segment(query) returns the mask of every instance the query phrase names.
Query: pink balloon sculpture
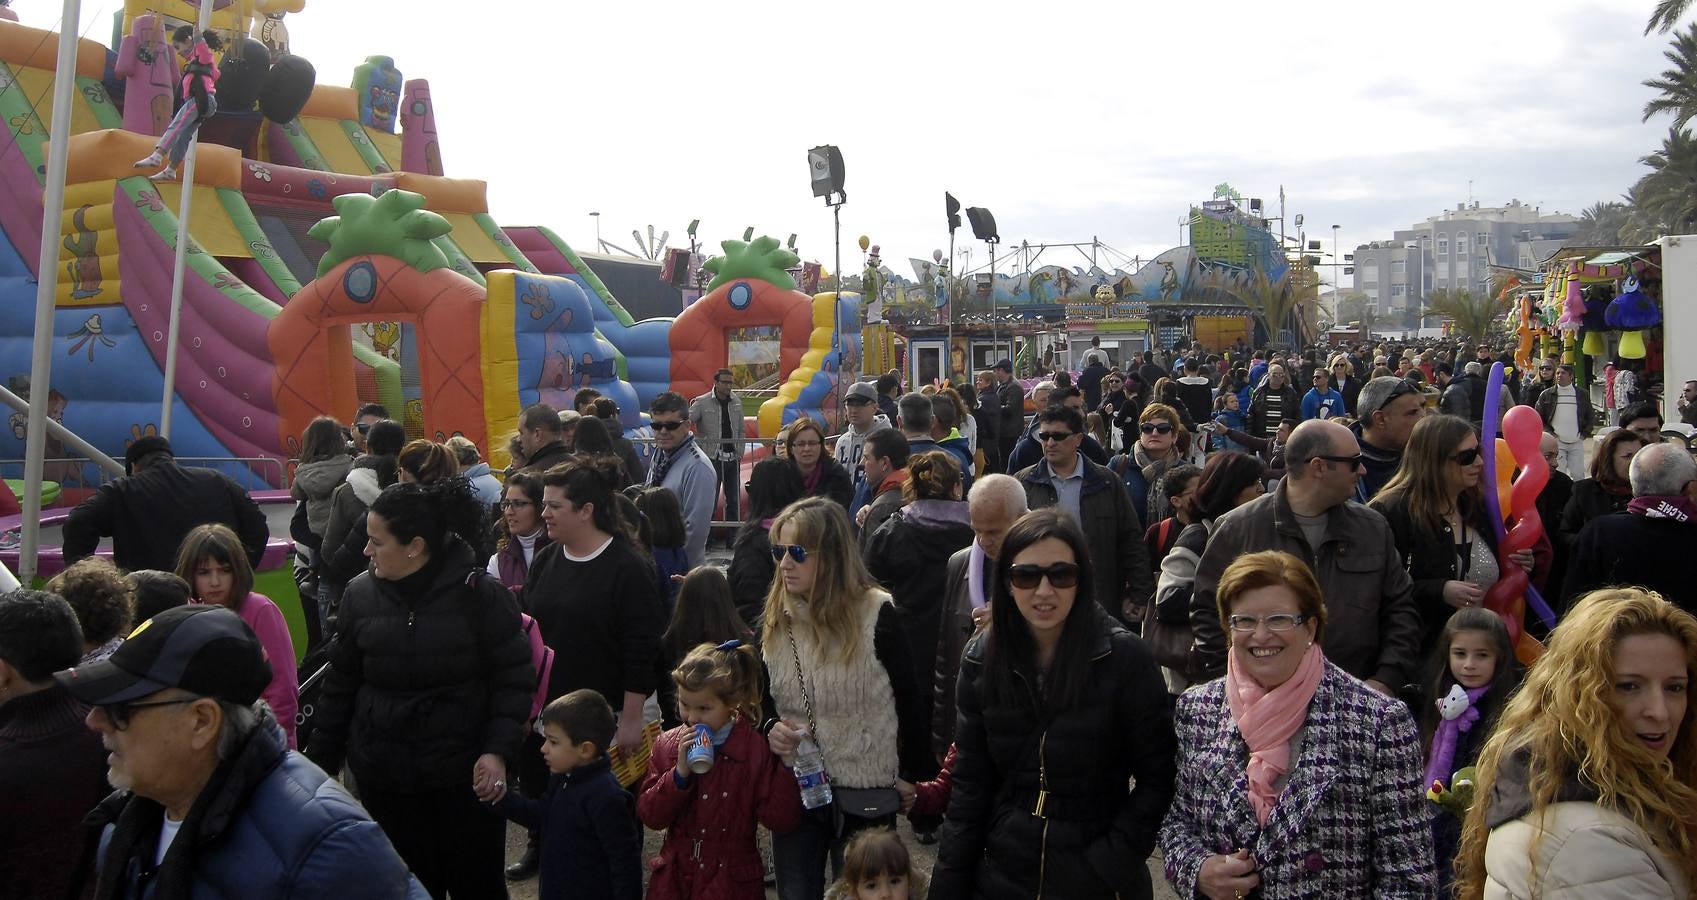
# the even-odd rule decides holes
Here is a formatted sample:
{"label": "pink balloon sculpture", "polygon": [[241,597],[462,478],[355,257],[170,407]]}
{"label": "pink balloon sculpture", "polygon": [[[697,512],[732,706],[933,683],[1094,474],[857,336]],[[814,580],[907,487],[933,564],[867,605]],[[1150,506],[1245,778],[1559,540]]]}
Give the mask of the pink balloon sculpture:
{"label": "pink balloon sculpture", "polygon": [[1513,554],[1531,549],[1543,535],[1544,527],[1536,506],[1537,497],[1549,480],[1549,466],[1539,451],[1539,441],[1543,431],[1541,417],[1531,407],[1517,406],[1508,411],[1501,422],[1504,439],[1522,471],[1513,482],[1506,509],[1513,522],[1499,542],[1498,561],[1501,574],[1498,581],[1487,591],[1483,606],[1503,615],[1518,655],[1525,661],[1527,653],[1536,653],[1536,649],[1525,644],[1534,643],[1528,636],[1523,642],[1523,618],[1527,600],[1535,598],[1532,605],[1539,616],[1552,626],[1554,617],[1530,585],[1528,573],[1509,559]]}

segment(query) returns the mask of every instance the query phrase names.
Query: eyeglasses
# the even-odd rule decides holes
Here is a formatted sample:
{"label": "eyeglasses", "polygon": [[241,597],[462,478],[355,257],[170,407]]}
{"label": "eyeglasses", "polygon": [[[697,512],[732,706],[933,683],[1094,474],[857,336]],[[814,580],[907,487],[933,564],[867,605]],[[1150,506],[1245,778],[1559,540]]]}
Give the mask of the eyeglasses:
{"label": "eyeglasses", "polygon": [[1482,452],[1481,448],[1476,446],[1459,452],[1453,455],[1451,459],[1459,465],[1464,466],[1469,466],[1475,463],[1479,458]]}
{"label": "eyeglasses", "polygon": [[1047,578],[1052,587],[1062,589],[1075,587],[1078,580],[1079,566],[1071,563],[1056,563],[1045,567],[1032,564],[1012,565],[1008,571],[1008,578],[1011,585],[1022,590],[1034,590],[1042,579]]}
{"label": "eyeglasses", "polygon": [[1288,632],[1303,624],[1309,617],[1304,614],[1271,614],[1266,616],[1232,615],[1228,617],[1228,625],[1233,632],[1245,634],[1253,633],[1264,623],[1270,632]]}
{"label": "eyeglasses", "polygon": [[662,432],[669,432],[682,427],[686,424],[682,421],[655,421],[651,420],[650,425],[654,430]]}
{"label": "eyeglasses", "polygon": [[122,731],[127,729],[137,710],[150,708],[193,703],[202,698],[198,697],[188,697],[175,699],[144,702],[129,702],[100,705],[103,714],[112,722],[115,730]]}
{"label": "eyeglasses", "polygon": [[1035,436],[1040,443],[1048,443],[1052,442],[1057,443],[1062,442],[1073,437],[1075,433],[1067,432],[1039,432]]}
{"label": "eyeglasses", "polygon": [[804,546],[797,544],[784,545],[780,544],[772,544],[770,550],[774,563],[781,562],[786,553],[798,564],[804,564],[808,558],[808,551]]}
{"label": "eyeglasses", "polygon": [[355,427],[358,432],[363,435],[369,432],[372,423],[357,423]]}
{"label": "eyeglasses", "polygon": [[1153,434],[1158,433],[1163,435],[1171,433],[1174,429],[1171,424],[1164,422],[1156,423],[1150,422],[1140,424],[1139,429],[1142,434]]}
{"label": "eyeglasses", "polygon": [[1116,379],[1109,379],[1104,382],[1110,386],[1118,386],[1122,384],[1122,380]]}
{"label": "eyeglasses", "polygon": [[534,506],[533,502],[526,500],[504,500],[499,502],[499,508],[504,510],[513,509],[519,509]]}
{"label": "eyeglasses", "polygon": [[1363,456],[1359,453],[1351,456],[1331,455],[1317,455],[1309,459],[1316,459],[1334,463],[1345,464],[1352,471],[1362,465]]}

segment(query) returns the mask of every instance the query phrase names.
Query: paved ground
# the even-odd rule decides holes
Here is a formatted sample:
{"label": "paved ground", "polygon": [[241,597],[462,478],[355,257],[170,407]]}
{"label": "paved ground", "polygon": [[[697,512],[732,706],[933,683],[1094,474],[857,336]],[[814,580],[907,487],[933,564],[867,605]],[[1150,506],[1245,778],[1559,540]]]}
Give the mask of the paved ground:
{"label": "paved ground", "polygon": [[[927,872],[935,861],[935,845],[929,846],[920,845],[914,839],[904,818],[899,828],[918,865]],[[1165,880],[1158,860],[1152,860],[1149,865],[1154,888],[1154,900],[1177,900],[1177,896]],[[523,850],[525,837],[523,829],[509,825],[508,834],[508,863],[515,861]],[[537,900],[536,882],[532,880],[509,885],[511,900]],[[661,844],[661,834],[653,832],[645,832],[645,856],[657,853]],[[776,900],[777,895],[774,889],[768,887],[767,897]]]}

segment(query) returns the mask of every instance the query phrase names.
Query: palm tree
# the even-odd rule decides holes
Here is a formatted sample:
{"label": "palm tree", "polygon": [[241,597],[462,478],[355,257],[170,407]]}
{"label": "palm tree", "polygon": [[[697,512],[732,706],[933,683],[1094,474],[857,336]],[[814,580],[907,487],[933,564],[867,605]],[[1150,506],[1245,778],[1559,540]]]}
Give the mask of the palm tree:
{"label": "palm tree", "polygon": [[1660,77],[1643,81],[1643,85],[1657,91],[1658,95],[1646,104],[1643,111],[1644,122],[1656,114],[1665,112],[1674,114],[1674,127],[1681,130],[1697,113],[1697,22],[1677,36],[1663,55],[1673,66],[1663,71]]}
{"label": "palm tree", "polygon": [[1593,204],[1582,212],[1579,231],[1571,239],[1575,245],[1611,245],[1623,240],[1622,233],[1626,228],[1631,216],[1631,210],[1626,203],[1615,201],[1601,201]]}
{"label": "palm tree", "polygon": [[1234,282],[1221,287],[1222,292],[1249,308],[1266,328],[1271,342],[1291,343],[1292,315],[1299,301],[1293,286],[1289,269],[1288,270],[1277,279],[1269,278],[1265,271],[1256,271],[1247,282]]}
{"label": "palm tree", "polygon": [[1651,169],[1633,188],[1634,205],[1644,213],[1642,222],[1656,225],[1662,233],[1687,233],[1697,226],[1697,138],[1679,129],[1672,129],[1660,149],[1640,160]]}
{"label": "palm tree", "polygon": [[1485,339],[1499,329],[1506,306],[1490,297],[1477,295],[1469,289],[1454,290],[1439,288],[1427,294],[1425,314],[1447,318],[1453,321],[1459,333],[1473,339]]}
{"label": "palm tree", "polygon": [[1672,29],[1683,16],[1693,0],[1658,0],[1644,31],[1646,35],[1653,31],[1665,34]]}

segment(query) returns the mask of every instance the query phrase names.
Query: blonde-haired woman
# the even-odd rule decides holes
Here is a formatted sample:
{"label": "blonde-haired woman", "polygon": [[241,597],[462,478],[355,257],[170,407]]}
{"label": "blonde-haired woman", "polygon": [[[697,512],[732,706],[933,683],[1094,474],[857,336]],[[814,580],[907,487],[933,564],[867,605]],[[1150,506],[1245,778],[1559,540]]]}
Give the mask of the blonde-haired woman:
{"label": "blonde-haired woman", "polygon": [[766,601],[762,646],[775,718],[765,723],[770,749],[791,766],[805,730],[821,750],[834,796],[832,804],[804,811],[800,825],[788,834],[774,835],[774,853],[779,895],[786,900],[816,900],[825,893],[824,864],[828,855],[835,871],[841,869],[843,845],[854,833],[875,826],[893,826],[896,812],[908,806],[914,796],[910,773],[925,770],[929,758],[928,722],[921,711],[902,617],[861,561],[845,510],[829,499],[811,496],[790,505],[774,518],[770,532],[777,572]]}
{"label": "blonde-haired woman", "polygon": [[1328,367],[1333,388],[1342,395],[1346,414],[1354,417],[1358,398],[1362,383],[1349,356],[1338,352],[1329,358]]}
{"label": "blonde-haired woman", "polygon": [[1183,423],[1183,415],[1179,408],[1155,401],[1145,406],[1139,417],[1139,436],[1128,452],[1114,458],[1109,466],[1119,472],[1142,524],[1146,526],[1159,522],[1172,515],[1171,503],[1162,490],[1162,478],[1169,468],[1190,462],[1190,434]]}
{"label": "blonde-haired woman", "polygon": [[1585,595],[1566,615],[1497,724],[1477,763],[1474,801],[1467,815],[1457,864],[1457,896],[1465,899],[1538,897],[1544,900],[1689,898],[1697,881],[1697,709],[1687,700],[1697,665],[1697,619],[1653,593],[1633,588],[1608,588]]}

